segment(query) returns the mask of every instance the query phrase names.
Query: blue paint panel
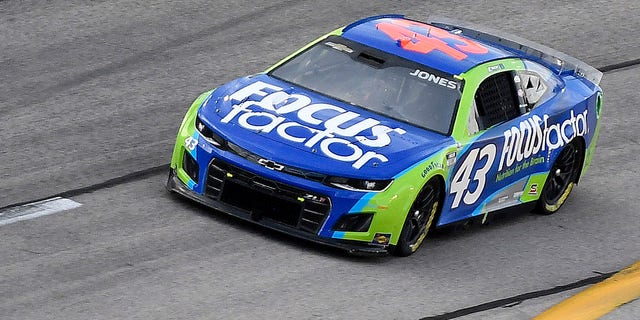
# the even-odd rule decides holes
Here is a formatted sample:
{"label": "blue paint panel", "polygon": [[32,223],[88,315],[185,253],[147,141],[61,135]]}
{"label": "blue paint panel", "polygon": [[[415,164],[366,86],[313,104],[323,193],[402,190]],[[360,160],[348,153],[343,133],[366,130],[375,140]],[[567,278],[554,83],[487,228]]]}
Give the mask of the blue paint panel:
{"label": "blue paint panel", "polygon": [[366,205],[370,200],[372,197],[376,195],[376,193],[367,193],[352,207],[350,211],[355,213],[356,212],[362,212]]}
{"label": "blue paint panel", "polygon": [[337,239],[343,239],[345,235],[345,232],[337,231],[333,232],[333,233],[331,237]]}

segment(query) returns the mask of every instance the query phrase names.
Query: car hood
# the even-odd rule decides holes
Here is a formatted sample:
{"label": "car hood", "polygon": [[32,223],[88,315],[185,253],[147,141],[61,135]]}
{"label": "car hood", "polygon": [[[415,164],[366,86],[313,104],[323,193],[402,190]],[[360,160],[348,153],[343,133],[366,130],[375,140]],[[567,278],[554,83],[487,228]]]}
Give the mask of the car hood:
{"label": "car hood", "polygon": [[262,74],[255,76],[241,78],[226,84],[213,91],[198,110],[198,115],[203,122],[228,141],[262,158],[285,166],[308,170],[323,174],[347,177],[366,177],[370,179],[386,179],[394,176],[403,170],[439,150],[444,146],[452,143],[452,138],[413,126],[298,86]]}

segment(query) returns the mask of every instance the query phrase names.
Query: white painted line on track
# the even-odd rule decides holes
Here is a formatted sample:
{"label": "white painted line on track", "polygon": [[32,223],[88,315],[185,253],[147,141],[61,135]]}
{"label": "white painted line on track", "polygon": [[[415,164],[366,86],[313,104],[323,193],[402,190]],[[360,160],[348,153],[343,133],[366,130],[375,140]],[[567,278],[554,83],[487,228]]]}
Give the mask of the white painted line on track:
{"label": "white painted line on track", "polygon": [[58,197],[48,199],[2,210],[0,210],[0,226],[7,225],[12,223],[36,218],[80,207],[82,204],[66,198]]}

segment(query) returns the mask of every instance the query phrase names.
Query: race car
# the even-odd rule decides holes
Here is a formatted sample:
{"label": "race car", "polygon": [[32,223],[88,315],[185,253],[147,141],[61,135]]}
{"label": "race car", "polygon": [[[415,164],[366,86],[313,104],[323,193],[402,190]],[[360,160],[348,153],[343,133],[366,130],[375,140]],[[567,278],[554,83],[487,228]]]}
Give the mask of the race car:
{"label": "race car", "polygon": [[292,235],[353,252],[407,256],[415,252],[433,229],[473,219],[485,221],[490,213],[515,206],[548,214],[558,211],[591,163],[599,131],[602,93],[598,85],[603,73],[583,62],[552,49],[503,32],[444,18],[432,18],[423,23],[397,14],[364,18],[320,37],[263,72],[238,79],[201,94],[189,108],[179,130],[172,157],[167,188],[214,209]]}

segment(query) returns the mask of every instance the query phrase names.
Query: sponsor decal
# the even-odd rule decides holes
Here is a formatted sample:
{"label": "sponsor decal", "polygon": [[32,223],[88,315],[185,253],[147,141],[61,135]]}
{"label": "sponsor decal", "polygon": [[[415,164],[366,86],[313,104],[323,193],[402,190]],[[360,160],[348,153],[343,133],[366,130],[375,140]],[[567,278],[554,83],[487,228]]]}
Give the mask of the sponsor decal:
{"label": "sponsor decal", "polygon": [[525,120],[521,121],[518,126],[513,126],[508,130],[504,131],[504,138],[505,140],[501,154],[498,170],[499,172],[505,167],[510,167],[515,163],[527,159],[541,151],[551,151],[560,148],[577,136],[583,136],[588,132],[587,121],[587,110],[577,115],[571,110],[569,118],[559,123],[549,124],[549,116],[545,114],[541,119],[539,115],[534,115]]}
{"label": "sponsor decal", "polygon": [[426,178],[431,171],[435,169],[443,169],[443,164],[441,163],[437,163],[432,161],[424,168],[421,174],[422,178]]}
{"label": "sponsor decal", "polygon": [[541,156],[539,157],[535,157],[517,164],[513,167],[503,171],[497,173],[496,178],[496,182],[498,182],[513,175],[513,174],[517,173],[522,170],[545,162],[545,158]]}
{"label": "sponsor decal", "polygon": [[[257,81],[224,98],[233,102],[232,109],[222,118],[221,123],[229,123],[233,122],[248,130],[267,133],[274,132],[284,140],[301,144],[315,152],[318,148],[327,157],[340,161],[351,163],[353,168],[359,169],[369,162],[377,163],[389,161],[385,155],[372,151],[365,152],[361,146],[368,147],[384,147],[391,143],[392,134],[401,135],[407,132],[401,128],[391,128],[381,124],[378,120],[371,118],[357,120],[361,114],[333,105],[322,103],[312,103],[310,97],[300,94],[289,94],[279,87],[261,81]],[[299,121],[291,121],[281,115],[295,114]],[[345,137],[354,139],[348,140]],[[315,129],[319,127],[324,129]]]}
{"label": "sponsor decal", "polygon": [[536,183],[531,185],[529,190],[528,193],[528,194],[533,195],[537,195],[538,193],[538,184]]}
{"label": "sponsor decal", "polygon": [[389,243],[392,234],[388,233],[376,233],[374,237],[372,242],[376,244],[379,244],[386,245]]}

